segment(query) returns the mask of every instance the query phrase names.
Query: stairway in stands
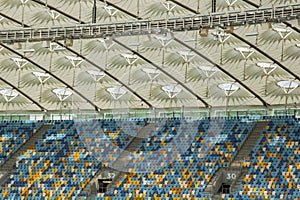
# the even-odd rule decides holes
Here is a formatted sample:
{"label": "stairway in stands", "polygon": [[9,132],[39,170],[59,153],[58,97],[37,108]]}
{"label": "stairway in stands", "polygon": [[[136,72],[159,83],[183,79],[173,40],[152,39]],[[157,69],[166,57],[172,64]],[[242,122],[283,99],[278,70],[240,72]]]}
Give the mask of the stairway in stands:
{"label": "stairway in stands", "polygon": [[118,172],[111,183],[108,187],[108,190],[113,189],[113,188],[116,184],[118,182],[121,180],[126,172],[123,171],[127,170],[126,164],[128,159],[131,155],[134,151],[135,152],[138,147],[142,142],[145,138],[148,138],[151,131],[155,130],[156,126],[156,123],[149,123],[141,129],[133,139],[130,143],[120,155],[117,160],[113,163],[112,167],[113,169],[117,169]]}
{"label": "stairway in stands", "polygon": [[231,193],[234,193],[238,188],[242,182],[245,176],[248,172],[249,168],[244,168],[243,165],[244,158],[249,155],[249,154],[254,147],[257,142],[260,138],[263,131],[268,123],[268,121],[258,121],[255,125],[251,132],[241,147],[237,155],[232,162],[230,167],[223,167],[218,169],[218,170],[205,189],[204,193],[209,194],[213,193],[214,194],[214,198],[218,198],[220,194],[217,194],[218,191],[220,186],[223,178],[229,170],[234,171],[236,171],[237,176],[230,188]]}
{"label": "stairway in stands", "polygon": [[258,121],[250,134],[247,139],[244,143],[239,152],[235,158],[231,166],[233,167],[235,166],[240,167],[241,171],[240,175],[237,177],[234,183],[231,187],[231,193],[235,193],[241,184],[246,174],[248,173],[249,169],[250,168],[244,168],[242,165],[243,162],[245,157],[247,157],[250,153],[252,149],[253,149],[260,138],[268,123],[268,121]]}
{"label": "stairway in stands", "polygon": [[236,163],[241,162],[243,161],[245,157],[249,155],[250,152],[254,147],[256,143],[260,137],[268,123],[267,121],[258,121],[252,131],[249,135],[248,137],[239,151],[233,162],[233,166]]}
{"label": "stairway in stands", "polygon": [[[129,156],[134,152],[144,139],[149,137],[149,133],[153,130],[155,130],[156,124],[157,123],[148,123],[142,128],[127,146],[124,150],[119,156],[109,169],[114,171],[115,175],[111,183],[108,185],[107,190],[109,190],[113,189],[117,182],[119,182],[123,177],[126,172],[126,164]],[[104,170],[108,170],[104,168],[104,169],[99,171],[90,182],[91,183],[95,182],[98,177],[98,175]],[[88,184],[86,188],[82,191],[89,194],[91,190],[91,184]]]}
{"label": "stairway in stands", "polygon": [[116,160],[112,165],[112,168],[117,169],[119,170],[117,171],[123,171],[124,167],[125,167],[126,170],[126,164],[133,152],[135,152],[138,147],[142,142],[145,138],[148,138],[149,134],[152,130],[155,130],[156,124],[154,123],[148,123],[147,125],[143,127],[131,141],[124,150],[119,156]]}
{"label": "stairway in stands", "polygon": [[155,129],[157,125],[157,123],[152,122],[154,123],[149,123],[146,125],[138,132],[137,137],[142,138],[147,138],[149,137],[149,133],[154,130],[155,130]]}
{"label": "stairway in stands", "polygon": [[2,185],[9,176],[13,174],[16,170],[14,167],[14,165],[16,162],[18,157],[28,150],[48,129],[53,125],[50,124],[45,124],[39,128],[33,136],[29,138],[27,142],[20,147],[7,161],[1,166],[0,171],[3,175],[0,179],[0,185]]}

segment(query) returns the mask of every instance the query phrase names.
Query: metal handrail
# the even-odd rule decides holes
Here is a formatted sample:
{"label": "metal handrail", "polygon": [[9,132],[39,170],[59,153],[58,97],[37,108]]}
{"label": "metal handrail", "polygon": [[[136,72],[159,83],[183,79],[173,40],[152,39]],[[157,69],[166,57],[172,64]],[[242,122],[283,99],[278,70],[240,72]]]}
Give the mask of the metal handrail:
{"label": "metal handrail", "polygon": [[162,33],[168,31],[178,32],[188,30],[198,30],[202,28],[211,29],[217,27],[238,26],[242,26],[246,24],[257,24],[269,22],[276,22],[287,21],[293,19],[300,18],[300,3],[274,7],[268,7],[248,10],[227,12],[225,13],[217,13],[203,14],[165,19],[160,19],[150,20],[152,19],[130,21],[126,22],[105,23],[95,24],[79,24],[74,26],[54,27],[34,27],[18,29],[4,29],[0,30],[0,42],[4,43],[51,40],[59,40],[67,38],[79,39],[102,38],[109,36],[138,35],[157,33]]}

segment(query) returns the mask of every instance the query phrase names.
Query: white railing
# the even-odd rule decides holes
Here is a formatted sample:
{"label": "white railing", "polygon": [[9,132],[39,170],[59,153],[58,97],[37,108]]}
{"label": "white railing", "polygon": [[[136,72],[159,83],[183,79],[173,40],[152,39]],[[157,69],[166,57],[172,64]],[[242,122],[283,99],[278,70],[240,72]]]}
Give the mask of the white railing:
{"label": "white railing", "polygon": [[248,10],[227,12],[225,13],[218,13],[204,14],[177,18],[150,20],[140,20],[125,22],[93,24],[79,24],[75,26],[57,27],[41,27],[29,28],[0,30],[0,42],[6,43],[32,41],[55,40],[61,40],[66,38],[81,39],[97,38],[111,36],[134,35],[141,35],[155,33],[163,33],[168,31],[177,32],[175,31],[198,30],[202,28],[206,28],[209,29],[218,26],[224,27],[229,26],[241,26],[247,24],[256,24],[270,22],[279,22],[293,19],[300,18],[300,3],[287,5],[276,7],[271,7]]}

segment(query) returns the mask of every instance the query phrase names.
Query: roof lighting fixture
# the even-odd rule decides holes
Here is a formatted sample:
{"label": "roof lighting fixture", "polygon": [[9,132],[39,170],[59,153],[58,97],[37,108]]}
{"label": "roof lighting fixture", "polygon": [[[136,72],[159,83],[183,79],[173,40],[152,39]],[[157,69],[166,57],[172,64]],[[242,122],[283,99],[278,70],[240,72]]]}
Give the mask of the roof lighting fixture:
{"label": "roof lighting fixture", "polygon": [[50,10],[47,10],[47,12],[51,18],[52,20],[56,20],[60,15],[61,14],[53,10],[48,9]]}
{"label": "roof lighting fixture", "polygon": [[292,31],[286,28],[276,27],[271,28],[278,33],[282,39],[286,39],[292,32]]}
{"label": "roof lighting fixture", "polygon": [[95,82],[99,81],[104,77],[105,77],[106,74],[102,71],[98,70],[87,70],[86,72],[92,77]]}
{"label": "roof lighting fixture", "polygon": [[108,50],[114,46],[116,44],[110,39],[99,38],[99,39],[96,40],[99,41],[101,44],[102,42],[102,44],[106,50]]}
{"label": "roof lighting fixture", "polygon": [[286,80],[281,81],[277,82],[277,85],[283,90],[285,94],[289,94],[290,93],[294,90],[299,86],[299,84],[295,82]]}
{"label": "roof lighting fixture", "polygon": [[278,66],[273,63],[261,62],[255,64],[257,65],[257,66],[261,68],[266,75],[268,75],[272,73],[277,67]]}
{"label": "roof lighting fixture", "polygon": [[29,0],[20,0],[22,4],[26,4]]}
{"label": "roof lighting fixture", "polygon": [[22,58],[11,58],[9,59],[13,60],[18,67],[20,69],[24,67],[28,62],[28,61]]}
{"label": "roof lighting fixture", "polygon": [[173,4],[175,3],[168,1],[163,2],[162,4],[168,12],[172,11],[176,6],[176,4]]}
{"label": "roof lighting fixture", "polygon": [[47,73],[39,72],[32,72],[33,75],[37,77],[41,84],[45,83],[50,77],[51,79],[51,75]]}
{"label": "roof lighting fixture", "polygon": [[62,88],[57,88],[52,90],[54,94],[58,97],[60,101],[64,101],[65,100],[73,94],[72,91],[67,90]]}
{"label": "roof lighting fixture", "polygon": [[199,71],[199,70],[204,73],[207,78],[209,78],[213,76],[218,70],[217,67],[208,65],[205,65],[201,66],[197,66],[197,70]]}
{"label": "roof lighting fixture", "polygon": [[35,49],[31,48],[29,49],[23,49],[23,52],[26,53],[31,53],[35,52]]}
{"label": "roof lighting fixture", "polygon": [[115,87],[107,88],[107,90],[114,99],[115,100],[117,100],[121,98],[126,92],[126,91],[119,86],[117,87]]}
{"label": "roof lighting fixture", "polygon": [[191,52],[187,51],[178,51],[177,53],[182,57],[185,62],[190,62],[195,56],[195,54]]}
{"label": "roof lighting fixture", "polygon": [[156,69],[148,68],[143,68],[142,71],[146,73],[150,79],[151,80],[153,81],[155,79],[161,74],[160,70]]}
{"label": "roof lighting fixture", "polygon": [[245,36],[258,36],[260,34],[257,32],[248,32],[250,33],[246,33]]}
{"label": "roof lighting fixture", "polygon": [[240,52],[244,59],[248,59],[255,51],[249,48],[243,47],[237,47],[233,49],[239,52]]}
{"label": "roof lighting fixture", "polygon": [[239,86],[233,83],[222,83],[224,84],[219,84],[218,87],[223,90],[226,96],[230,96],[234,93],[239,89]]}
{"label": "roof lighting fixture", "polygon": [[162,89],[171,99],[177,96],[177,95],[183,90],[175,85],[166,85],[168,86],[163,86]]}
{"label": "roof lighting fixture", "polygon": [[168,37],[163,35],[155,35],[154,38],[160,42],[163,47],[164,47],[171,43],[173,38],[172,37]]}
{"label": "roof lighting fixture", "polygon": [[227,4],[229,7],[234,5],[237,1],[238,0],[224,0]]}
{"label": "roof lighting fixture", "polygon": [[66,50],[64,49],[66,48],[59,45],[56,43],[52,42],[48,45],[46,41],[43,45],[46,47],[50,46],[49,47],[49,51],[51,52],[58,51]]}
{"label": "roof lighting fixture", "polygon": [[119,11],[111,6],[104,6],[105,11],[111,16],[113,16]]}
{"label": "roof lighting fixture", "polygon": [[10,102],[11,101],[18,96],[18,93],[12,90],[6,89],[2,89],[1,91],[0,89],[0,94],[2,95],[6,102]]}
{"label": "roof lighting fixture", "polygon": [[139,58],[136,54],[121,54],[121,56],[125,58],[128,64],[131,65],[135,63]]}
{"label": "roof lighting fixture", "polygon": [[211,33],[215,38],[217,40],[221,43],[223,44],[226,40],[230,38],[231,35],[222,31],[215,31]]}
{"label": "roof lighting fixture", "polygon": [[83,61],[83,59],[79,57],[70,56],[66,56],[66,58],[70,61],[73,66],[74,67],[78,67]]}

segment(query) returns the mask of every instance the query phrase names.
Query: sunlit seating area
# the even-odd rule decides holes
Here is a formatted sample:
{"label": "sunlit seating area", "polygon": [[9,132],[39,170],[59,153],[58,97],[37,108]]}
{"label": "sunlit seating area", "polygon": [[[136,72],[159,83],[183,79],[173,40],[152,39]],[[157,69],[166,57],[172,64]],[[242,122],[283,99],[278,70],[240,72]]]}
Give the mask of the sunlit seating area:
{"label": "sunlit seating area", "polygon": [[64,199],[70,197],[77,197],[86,184],[92,179],[97,170],[101,167],[99,162],[92,156],[90,156],[80,139],[78,135],[73,121],[57,121],[36,143],[21,156],[19,158],[16,164],[17,170],[2,186],[1,189],[0,196],[8,198],[34,198],[38,199],[45,198],[57,198]]}
{"label": "sunlit seating area", "polygon": [[[37,123],[26,123],[18,122],[15,126],[6,124],[4,130],[18,130],[12,133],[24,132],[25,128],[34,132],[44,124],[52,124],[49,130],[44,133],[26,152],[19,157],[15,164],[16,170],[1,186],[0,195],[8,199],[13,198],[38,199],[48,197],[59,199],[85,199],[90,196],[84,189],[95,179],[98,172],[118,160],[119,156],[142,130],[150,123],[155,125],[153,130],[138,145],[124,168],[125,173],[115,184],[113,188],[104,193],[96,194],[97,199],[143,198],[178,199],[210,199],[214,196],[205,190],[208,185],[221,168],[230,166],[259,120],[268,122],[257,142],[243,162],[243,168],[249,169],[237,191],[231,194],[222,194],[221,199],[295,199],[300,197],[299,174],[299,124],[300,120],[293,117],[264,117],[260,118],[236,117],[215,117],[196,120],[191,119],[169,118],[162,120],[145,119],[133,120],[114,120],[110,119],[96,120],[67,120],[41,121]],[[6,146],[2,149],[9,152],[10,146]]]}
{"label": "sunlit seating area", "polygon": [[[55,120],[43,122],[54,125],[32,146],[22,155],[18,159],[16,163],[17,170],[2,186],[0,196],[12,198],[26,197],[42,198],[47,197],[59,198],[64,199],[70,197],[79,197],[82,190],[91,180],[95,174],[108,159],[112,157],[104,147],[118,146],[120,152],[130,140],[131,135],[124,132],[128,129],[132,131],[138,131],[145,123],[141,121],[136,121],[133,123],[122,121],[120,124],[113,120],[79,121],[68,120],[62,121]],[[97,144],[97,148],[105,151],[100,151],[101,160],[88,151],[94,149],[90,147],[92,139]],[[89,137],[93,133],[93,138]],[[10,147],[6,146],[8,151]],[[15,125],[20,127],[20,124]],[[22,130],[22,127],[17,130]]]}
{"label": "sunlit seating area", "polygon": [[[117,183],[116,187],[104,196],[109,197],[117,197],[144,198],[148,197],[173,198],[208,198],[211,196],[203,193],[206,186],[220,166],[228,165],[234,158],[237,152],[252,129],[256,122],[245,119],[231,118],[207,118],[202,120],[195,120],[188,122],[184,120],[180,121],[170,119],[166,122],[167,126],[161,131],[147,139],[137,149],[137,157],[131,162],[135,165],[129,165],[129,173],[125,174],[122,180]],[[176,140],[172,144],[171,140]],[[167,136],[170,136],[169,140]]]}
{"label": "sunlit seating area", "polygon": [[251,167],[248,173],[245,177],[236,194],[227,196],[228,199],[287,199],[285,200],[294,199],[300,199],[300,193],[299,171],[300,167],[299,146],[300,139],[299,130],[300,132],[299,120],[292,117],[283,117],[279,118],[267,117],[266,120],[270,120],[264,130],[259,141],[244,162],[244,167]]}
{"label": "sunlit seating area", "polygon": [[5,122],[0,122],[0,166],[8,159],[9,159],[14,152],[21,146],[39,129],[42,124],[42,122],[15,121],[7,121]]}
{"label": "sunlit seating area", "polygon": [[105,165],[108,163],[111,163],[115,161],[121,153],[141,129],[145,124],[144,119],[138,120],[118,120],[109,119],[105,120],[99,120],[79,121],[75,121],[76,129],[82,141],[87,149],[100,161]]}
{"label": "sunlit seating area", "polygon": [[66,200],[88,200],[92,199],[117,200],[129,199],[180,200],[190,199],[263,200],[300,200],[300,100],[300,0],[0,0],[0,200]]}

